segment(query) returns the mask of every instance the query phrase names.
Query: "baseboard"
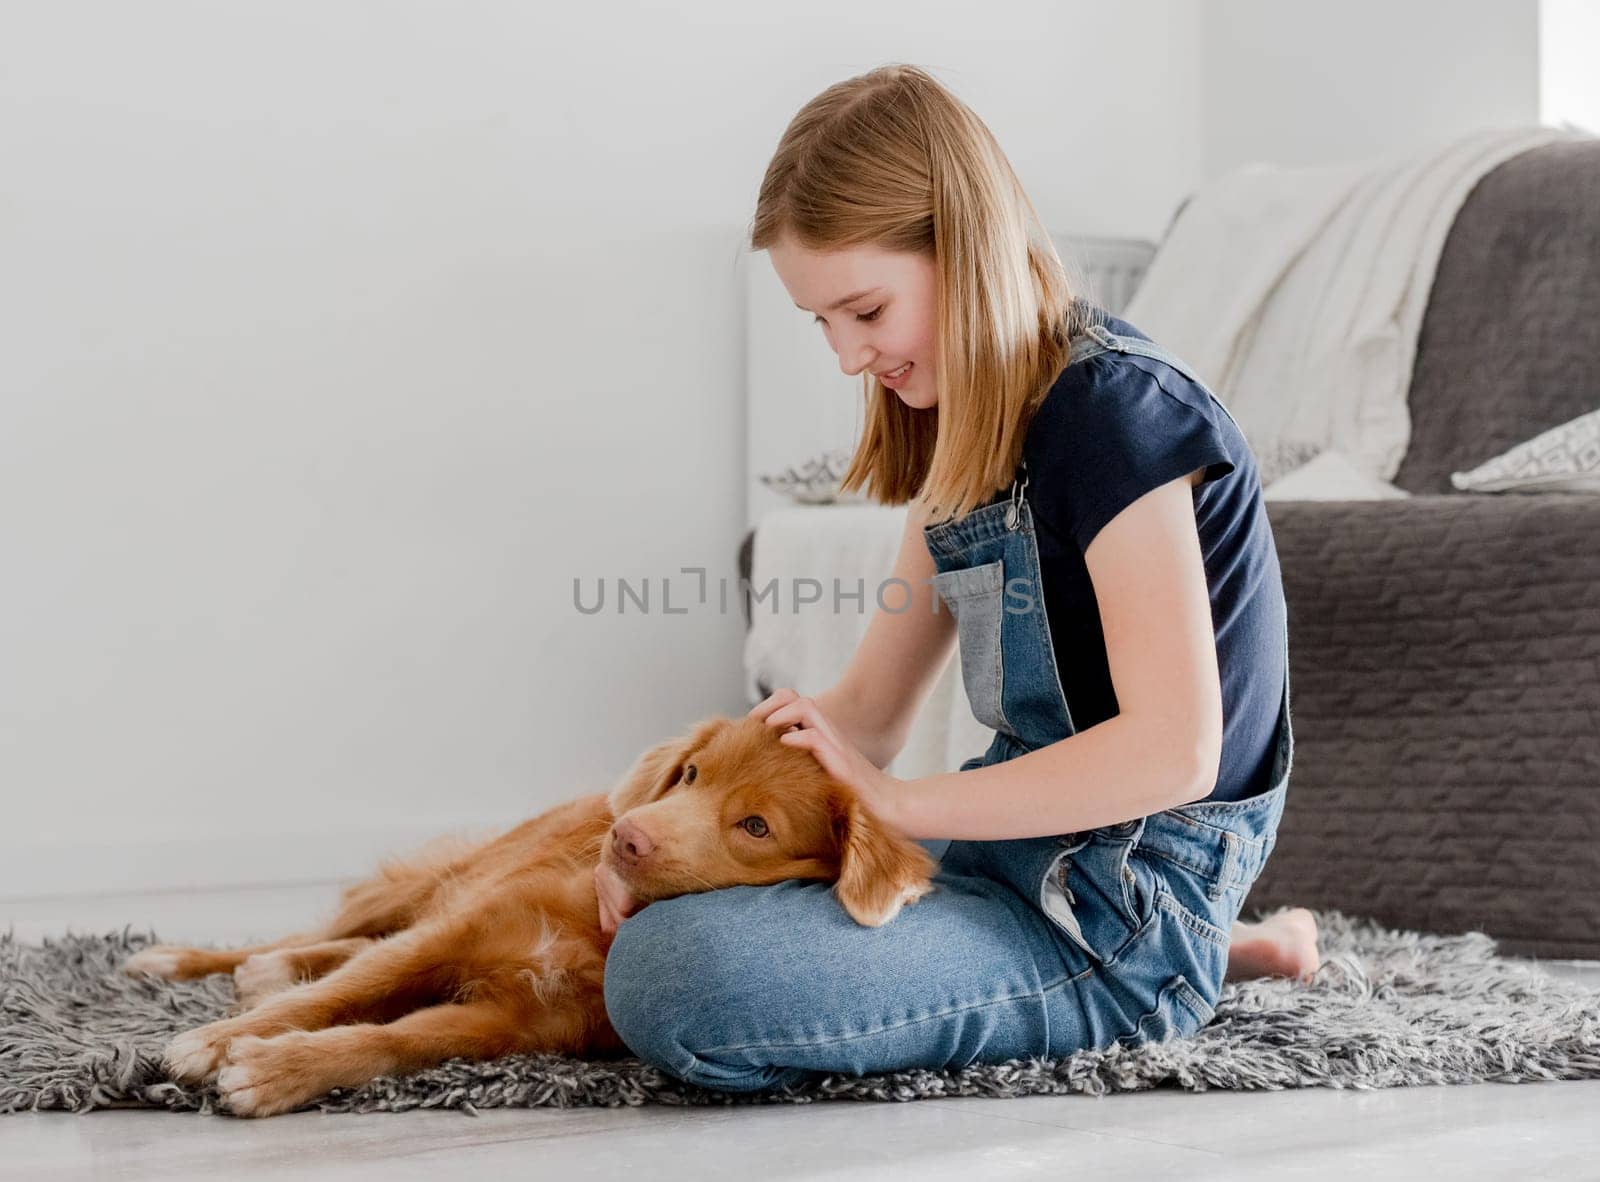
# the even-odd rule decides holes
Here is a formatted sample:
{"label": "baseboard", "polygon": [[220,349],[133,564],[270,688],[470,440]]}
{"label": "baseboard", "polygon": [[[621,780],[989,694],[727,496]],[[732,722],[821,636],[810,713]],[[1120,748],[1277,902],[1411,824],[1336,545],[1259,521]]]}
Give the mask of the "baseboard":
{"label": "baseboard", "polygon": [[406,853],[445,833],[488,836],[524,818],[446,818],[406,824],[370,827],[353,825],[314,831],[273,833],[252,832],[131,838],[125,841],[20,843],[0,840],[0,901],[113,894],[123,892],[148,893],[347,880],[370,873],[382,857]]}

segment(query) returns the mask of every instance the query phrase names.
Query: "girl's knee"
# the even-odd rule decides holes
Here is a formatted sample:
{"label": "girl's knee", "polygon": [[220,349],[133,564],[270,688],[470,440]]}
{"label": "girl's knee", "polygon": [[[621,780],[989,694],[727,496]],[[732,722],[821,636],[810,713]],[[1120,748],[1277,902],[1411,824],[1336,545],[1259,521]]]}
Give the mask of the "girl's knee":
{"label": "girl's knee", "polygon": [[739,1063],[723,1064],[704,1053],[728,1040],[730,1020],[737,1024],[741,1014],[767,1004],[754,995],[768,983],[742,963],[734,945],[742,931],[723,891],[656,901],[622,922],[607,956],[604,977],[604,997],[608,1017],[621,1040],[636,1057],[688,1082],[727,1091],[759,1091],[804,1074]]}
{"label": "girl's knee", "polygon": [[606,1010],[611,1023],[624,1043],[640,1058],[676,1072],[681,1070],[690,1056],[683,1042],[688,1033],[703,1026],[707,1017],[702,1011],[717,966],[716,931],[719,920],[708,912],[719,910],[711,893],[655,901],[620,923],[606,959],[603,983]]}

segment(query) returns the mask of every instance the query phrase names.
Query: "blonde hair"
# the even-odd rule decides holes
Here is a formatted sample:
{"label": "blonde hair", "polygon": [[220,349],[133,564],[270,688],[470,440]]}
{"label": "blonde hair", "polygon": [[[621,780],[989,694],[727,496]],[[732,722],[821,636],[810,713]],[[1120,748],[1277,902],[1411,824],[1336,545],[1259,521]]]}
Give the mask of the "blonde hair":
{"label": "blonde hair", "polygon": [[966,513],[1011,484],[1030,418],[1068,360],[1069,342],[1089,316],[1088,306],[1074,299],[1064,265],[992,133],[972,111],[923,69],[897,63],[836,83],[808,102],[789,123],[762,180],[750,237],[752,251],[770,248],[788,236],[808,250],[825,251],[865,245],[932,258],[937,275],[935,351],[939,404],[924,411],[908,407],[870,372],[863,378],[866,413],[862,436],[842,483],[844,491],[862,488],[882,504],[922,500],[932,521]]}

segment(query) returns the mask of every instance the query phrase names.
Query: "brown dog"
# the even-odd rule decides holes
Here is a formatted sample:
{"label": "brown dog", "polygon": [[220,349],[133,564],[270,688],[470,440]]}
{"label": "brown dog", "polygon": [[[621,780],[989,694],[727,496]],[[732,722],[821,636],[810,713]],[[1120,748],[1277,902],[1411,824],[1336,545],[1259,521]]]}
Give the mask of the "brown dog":
{"label": "brown dog", "polygon": [[164,1063],[174,1078],[194,1082],[213,1079],[235,1113],[262,1116],[288,1111],[338,1086],[356,1086],[380,1075],[416,1071],[456,1056],[484,1059],[528,1051],[593,1056],[627,1052],[604,1012],[603,972],[612,936],[601,931],[592,873],[603,858],[642,902],[741,884],[769,884],[792,878],[831,881],[840,904],[859,923],[875,927],[930,890],[934,862],[920,845],[882,825],[805,750],[788,746],[761,720],[714,718],[643,754],[615,789],[560,805],[493,840],[385,864],[376,877],[347,889],[336,917],[322,927],[265,945],[226,951],[154,945],[130,958],[124,969],[184,980],[231,971],[241,1005],[234,1015],[179,1035],[166,1048]]}

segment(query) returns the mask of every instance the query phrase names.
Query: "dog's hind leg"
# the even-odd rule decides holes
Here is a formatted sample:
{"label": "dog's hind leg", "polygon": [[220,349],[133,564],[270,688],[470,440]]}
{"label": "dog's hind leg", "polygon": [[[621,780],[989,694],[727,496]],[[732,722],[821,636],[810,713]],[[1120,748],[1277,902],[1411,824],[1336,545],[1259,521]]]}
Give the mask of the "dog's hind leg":
{"label": "dog's hind leg", "polygon": [[336,915],[318,927],[271,942],[233,949],[206,949],[177,945],[153,945],[135,954],[124,963],[123,970],[129,974],[145,973],[176,980],[190,980],[213,974],[235,973],[248,959],[292,948],[300,948],[354,938],[380,938],[410,927],[435,904],[440,891],[468,867],[470,856],[481,845],[446,836],[430,843],[410,859],[383,863],[378,874],[344,889]]}
{"label": "dog's hind leg", "polygon": [[268,996],[296,984],[325,976],[374,943],[373,939],[366,937],[352,937],[302,946],[288,947],[252,955],[233,971],[237,999],[243,1007],[252,1007]]}
{"label": "dog's hind leg", "polygon": [[269,959],[287,950],[316,948],[356,940],[345,955],[333,960],[321,958],[321,968],[303,975],[316,976],[329,971],[376,938],[407,928],[430,903],[444,875],[441,866],[409,866],[398,863],[384,867],[378,876],[346,888],[335,917],[318,927],[269,942],[234,949],[208,949],[166,944],[148,946],[124,962],[123,971],[130,974],[144,973],[175,980],[191,980],[214,974],[236,974],[253,959],[263,961],[246,976],[265,975]]}
{"label": "dog's hind leg", "polygon": [[152,945],[130,956],[122,965],[123,972],[130,974],[145,973],[173,980],[192,980],[215,974],[231,974],[252,957],[270,954],[284,948],[319,943],[323,937],[317,931],[291,935],[280,940],[241,948],[227,949],[209,949],[167,944]]}
{"label": "dog's hind leg", "polygon": [[243,985],[260,997],[270,978],[290,974],[277,988],[326,974],[374,942],[369,936],[333,937],[325,930],[300,932],[266,944],[253,944],[245,948],[190,948],[180,944],[152,944],[123,961],[122,972],[144,972],[171,980],[193,980],[219,972],[233,972],[235,985]]}
{"label": "dog's hind leg", "polygon": [[321,928],[321,939],[330,941],[354,937],[380,938],[411,927],[438,903],[441,895],[458,877],[470,871],[473,856],[484,844],[447,836],[433,840],[412,857],[384,862],[375,876],[344,889],[337,914]]}

